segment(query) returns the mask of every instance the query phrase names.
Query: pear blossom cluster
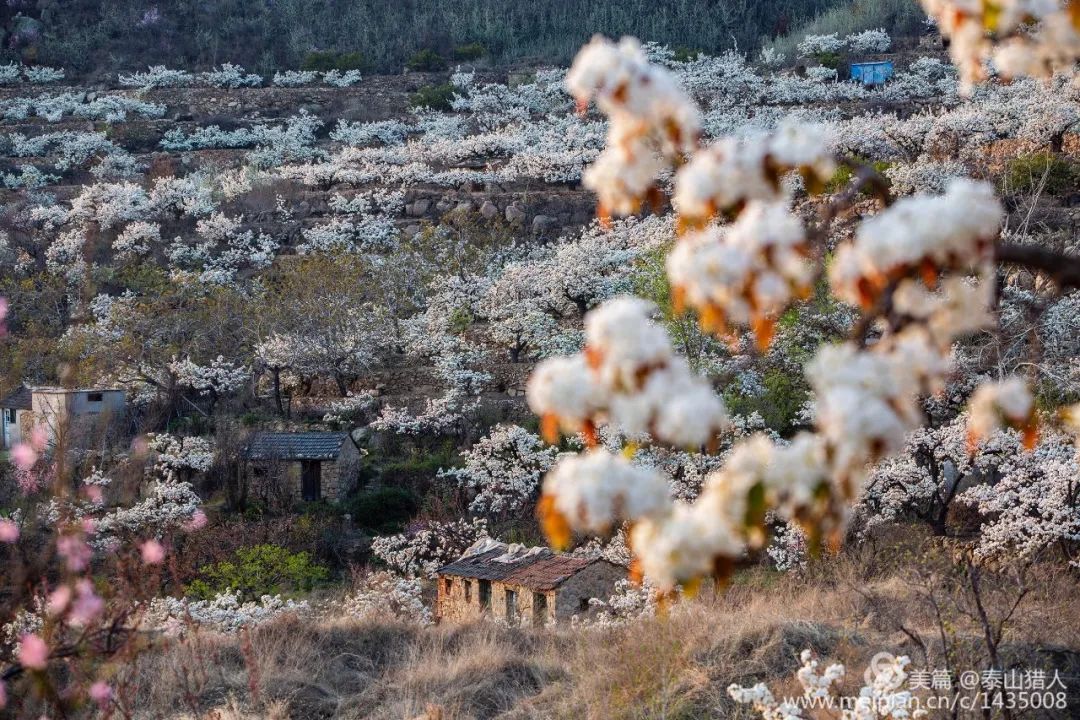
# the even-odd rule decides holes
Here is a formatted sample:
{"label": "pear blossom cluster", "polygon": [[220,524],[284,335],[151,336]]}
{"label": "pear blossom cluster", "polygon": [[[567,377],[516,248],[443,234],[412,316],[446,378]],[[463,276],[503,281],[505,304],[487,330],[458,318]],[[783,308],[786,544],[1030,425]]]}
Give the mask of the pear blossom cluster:
{"label": "pear blossom cluster", "polygon": [[423,602],[423,582],[417,578],[403,578],[388,572],[375,572],[360,579],[355,590],[340,602],[339,609],[347,616],[364,620],[391,619],[422,626],[432,625],[434,620],[431,610]]}
{"label": "pear blossom cluster", "polygon": [[695,149],[700,132],[700,118],[697,109],[668,72],[649,63],[640,45],[632,39],[625,39],[617,45],[601,37],[595,37],[579,54],[566,77],[566,86],[583,109],[593,98],[610,121],[607,148],[585,174],[583,184],[598,193],[601,215],[610,214],[627,215],[636,212],[645,198],[654,187],[656,179],[664,164],[662,157],[669,163],[680,155],[688,154]]}
{"label": "pear blossom cluster", "polygon": [[815,269],[807,259],[809,250],[803,225],[784,205],[753,202],[730,227],[713,227],[684,236],[667,257],[668,276],[678,301],[697,310],[705,329],[726,335],[731,324],[751,325],[759,336],[760,345],[767,346],[772,336],[771,326],[777,316],[794,298],[806,296],[810,291]]}
{"label": "pear blossom cluster", "polygon": [[945,194],[940,196],[917,196],[901,199],[888,209],[864,222],[858,229],[854,242],[839,249],[829,271],[830,283],[835,294],[857,306],[869,307],[890,282],[913,272],[925,272],[933,284],[936,273],[941,270],[978,268],[990,259],[993,240],[996,236],[1002,220],[1003,211],[989,184],[966,180],[955,180],[949,184]]}
{"label": "pear blossom cluster", "polygon": [[488,537],[487,520],[483,518],[463,519],[452,522],[430,522],[415,531],[376,538],[372,544],[372,553],[396,573],[404,577],[433,577],[438,568],[457,559],[477,541]]}
{"label": "pear blossom cluster", "polygon": [[265,594],[258,600],[242,601],[238,592],[225,591],[208,600],[196,600],[166,596],[153,598],[143,620],[147,626],[168,636],[179,637],[197,629],[205,629],[223,633],[233,633],[250,628],[288,614],[300,614],[309,611],[309,603]]}
{"label": "pear blossom cluster", "polygon": [[649,319],[653,309],[650,303],[630,297],[616,297],[588,314],[585,321],[585,348],[581,354],[567,358],[552,358],[538,365],[528,384],[527,394],[530,407],[541,417],[545,436],[551,442],[559,432],[594,434],[597,427],[608,422],[631,435],[649,434],[675,446],[694,447],[709,444],[726,425],[726,414],[723,404],[706,381],[692,372],[684,360],[677,357],[663,328]]}
{"label": "pear blossom cluster", "polygon": [[1067,3],[1045,2],[1038,0],[1006,0],[991,4],[958,0],[921,0],[921,4],[943,34],[950,39],[950,54],[967,87],[986,78],[988,65],[1007,78],[1026,76],[1046,77],[1058,71],[1071,71],[1080,53],[1080,35],[1075,14]]}
{"label": "pear blossom cluster", "polygon": [[541,478],[555,463],[556,448],[544,445],[542,439],[517,425],[497,425],[471,448],[461,453],[465,461],[464,467],[439,471],[438,477],[456,482],[472,494],[470,510],[479,515],[500,515],[517,511],[537,498]]}
{"label": "pear blossom cluster", "polygon": [[[843,710],[843,720],[907,720],[927,717],[927,710],[912,709],[914,697],[911,689],[907,689],[910,660],[907,656],[894,656],[888,653],[879,653],[872,661],[866,675],[867,682],[855,697],[838,697],[837,685],[847,674],[843,664],[833,664],[823,667],[811,649],[800,652],[801,667],[795,673],[808,707],[824,707],[823,701],[833,699]],[[735,703],[749,705],[766,720],[804,720],[803,708],[789,700],[778,701],[764,682],[748,687],[732,684],[726,690]]]}

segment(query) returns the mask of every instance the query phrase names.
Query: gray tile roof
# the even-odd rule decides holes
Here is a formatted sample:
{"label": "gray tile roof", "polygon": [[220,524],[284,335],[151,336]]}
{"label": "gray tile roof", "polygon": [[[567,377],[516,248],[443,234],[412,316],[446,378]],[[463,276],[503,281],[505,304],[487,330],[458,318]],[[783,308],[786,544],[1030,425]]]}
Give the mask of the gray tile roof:
{"label": "gray tile roof", "polygon": [[253,435],[248,446],[247,455],[249,459],[276,460],[329,460],[337,458],[349,434],[342,432],[260,432]]}
{"label": "gray tile roof", "polygon": [[9,394],[0,401],[0,408],[29,410],[32,409],[32,390],[24,385]]}

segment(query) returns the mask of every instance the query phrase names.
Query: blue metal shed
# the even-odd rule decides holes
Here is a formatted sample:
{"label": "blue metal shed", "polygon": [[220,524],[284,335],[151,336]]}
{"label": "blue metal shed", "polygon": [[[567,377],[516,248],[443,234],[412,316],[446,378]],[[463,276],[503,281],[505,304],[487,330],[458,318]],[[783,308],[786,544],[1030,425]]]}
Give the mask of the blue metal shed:
{"label": "blue metal shed", "polygon": [[850,74],[851,80],[858,81],[866,85],[881,85],[892,78],[894,70],[892,61],[875,61],[869,62],[852,63],[850,67]]}

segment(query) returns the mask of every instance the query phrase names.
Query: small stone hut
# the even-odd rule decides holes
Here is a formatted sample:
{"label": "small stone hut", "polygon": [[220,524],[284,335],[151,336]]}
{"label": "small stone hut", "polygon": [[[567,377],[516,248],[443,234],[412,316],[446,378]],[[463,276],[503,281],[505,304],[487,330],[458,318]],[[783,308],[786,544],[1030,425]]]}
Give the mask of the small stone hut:
{"label": "small stone hut", "polygon": [[27,442],[36,428],[44,430],[51,444],[63,430],[71,440],[73,431],[85,430],[100,422],[110,423],[122,417],[125,407],[125,390],[113,388],[88,388],[74,389],[58,387],[22,385],[0,401],[0,426],[2,430],[0,437],[4,448],[9,449],[20,442]]}
{"label": "small stone hut", "polygon": [[547,548],[504,544],[487,538],[478,542],[456,561],[438,569],[437,615],[441,619],[458,619],[485,612],[511,623],[542,625],[552,620],[562,621],[590,612],[589,598],[608,598],[613,594],[615,583],[626,576],[625,569],[606,560],[557,555]]}
{"label": "small stone hut", "polygon": [[355,485],[358,478],[360,454],[356,446],[346,432],[258,432],[251,437],[246,452],[249,481],[254,485],[271,482],[281,482],[292,496],[304,501],[314,501],[325,499],[336,502],[342,501]]}

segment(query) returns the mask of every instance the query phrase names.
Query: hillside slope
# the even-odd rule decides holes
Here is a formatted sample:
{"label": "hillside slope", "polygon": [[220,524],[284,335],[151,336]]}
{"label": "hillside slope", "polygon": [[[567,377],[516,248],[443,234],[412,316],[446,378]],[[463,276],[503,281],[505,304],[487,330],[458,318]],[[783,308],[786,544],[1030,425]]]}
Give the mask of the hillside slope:
{"label": "hillside slope", "polygon": [[[448,55],[461,44],[479,43],[496,59],[538,58],[564,61],[594,32],[617,36],[627,34],[676,46],[713,51],[736,46],[753,50],[764,39],[784,34],[839,3],[835,0],[778,0],[769,3],[672,0],[660,3],[632,0],[598,3],[581,0],[463,0],[451,4],[430,0],[404,0],[393,4],[368,0],[223,0],[211,3],[188,0],[163,0],[154,4],[133,0],[43,0],[37,3],[17,0],[0,8],[5,54],[86,71],[153,64],[190,67],[236,62],[261,71],[298,66],[313,49],[362,53],[374,68],[396,70],[416,50],[429,47]],[[859,4],[876,7],[889,4],[877,1]]]}

